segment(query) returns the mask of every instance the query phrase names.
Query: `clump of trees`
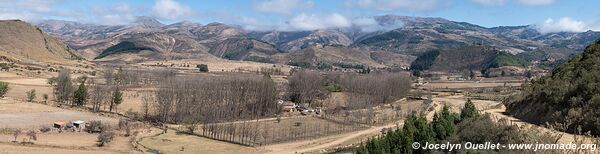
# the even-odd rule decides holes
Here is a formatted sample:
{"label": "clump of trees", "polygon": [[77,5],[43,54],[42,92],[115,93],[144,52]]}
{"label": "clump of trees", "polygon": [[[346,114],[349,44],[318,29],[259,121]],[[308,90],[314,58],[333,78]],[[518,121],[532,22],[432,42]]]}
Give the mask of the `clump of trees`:
{"label": "clump of trees", "polygon": [[310,106],[313,103],[320,97],[323,97],[325,93],[325,89],[324,87],[326,83],[325,82],[324,78],[320,73],[316,71],[312,71],[301,69],[291,75],[288,80],[289,82],[288,95],[292,101],[302,104],[306,104]]}
{"label": "clump of trees", "polygon": [[[510,125],[505,125],[501,123],[495,122],[489,114],[481,115],[478,113],[472,102],[468,101],[459,114],[451,113],[448,107],[444,106],[441,112],[435,114],[432,122],[428,122],[424,114],[413,114],[406,118],[404,126],[401,128],[387,130],[383,136],[369,139],[360,145],[356,152],[361,154],[374,153],[437,153],[433,150],[413,149],[412,144],[417,141],[420,145],[439,143],[461,143],[470,142],[476,144],[483,144],[487,142],[504,144],[509,143],[555,143],[558,137],[537,131],[528,129],[522,129],[516,126]],[[484,151],[459,149],[455,149],[451,152],[464,153],[471,153],[490,152]],[[493,151],[501,153],[508,151],[500,149]],[[436,152],[449,152],[441,150]]]}
{"label": "clump of trees", "polygon": [[[197,78],[185,77],[176,77],[168,78],[161,82],[155,95],[156,96],[155,115],[151,115],[156,120],[160,122],[168,122],[183,123],[187,125],[187,132],[194,133],[197,125],[202,124],[202,135],[207,137],[240,142],[247,144],[252,140],[257,137],[250,132],[250,125],[226,125],[221,123],[226,122],[240,120],[249,120],[267,117],[274,117],[278,110],[276,101],[278,93],[274,82],[269,78],[258,76],[222,76],[218,77]],[[244,129],[243,133],[238,133],[230,134],[232,129]],[[228,132],[225,126],[230,126]],[[228,138],[234,136],[234,138]]]}
{"label": "clump of trees", "polygon": [[341,91],[345,91],[348,97],[347,102],[347,107],[351,109],[365,108],[381,104],[390,103],[405,97],[410,89],[410,79],[406,74],[394,73],[380,73],[362,74],[348,73],[346,74],[342,74],[337,77],[329,77],[332,78],[330,85],[338,84],[342,87]]}

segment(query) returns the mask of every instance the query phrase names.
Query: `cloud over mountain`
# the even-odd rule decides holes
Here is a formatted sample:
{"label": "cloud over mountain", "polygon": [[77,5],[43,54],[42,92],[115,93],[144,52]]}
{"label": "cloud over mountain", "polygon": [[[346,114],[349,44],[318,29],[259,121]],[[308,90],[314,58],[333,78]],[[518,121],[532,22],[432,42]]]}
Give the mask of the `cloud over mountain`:
{"label": "cloud over mountain", "polygon": [[258,11],[263,12],[271,13],[290,14],[294,11],[300,9],[309,9],[313,7],[314,7],[314,2],[310,1],[298,0],[268,0],[263,2],[255,4],[254,8]]}
{"label": "cloud over mountain", "polygon": [[153,14],[158,17],[162,19],[174,20],[186,17],[190,17],[194,15],[194,12],[190,7],[182,5],[177,2],[173,0],[157,0],[152,8]]}
{"label": "cloud over mountain", "polygon": [[380,0],[347,0],[345,4],[348,7],[352,8],[371,9],[381,11],[391,11],[395,10],[409,12],[426,12],[435,11],[443,7],[452,1],[438,0]]}
{"label": "cloud over mountain", "polygon": [[562,17],[561,19],[555,20],[551,18],[549,18],[541,24],[537,25],[538,30],[542,33],[559,32],[581,32],[589,30],[599,30],[600,26],[596,24],[590,24],[583,21],[576,20],[569,17]]}

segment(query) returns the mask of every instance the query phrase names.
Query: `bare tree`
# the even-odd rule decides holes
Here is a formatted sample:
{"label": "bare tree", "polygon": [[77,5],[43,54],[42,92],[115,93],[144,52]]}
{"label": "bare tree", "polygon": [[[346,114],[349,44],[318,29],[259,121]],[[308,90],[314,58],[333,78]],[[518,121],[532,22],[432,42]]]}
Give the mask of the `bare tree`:
{"label": "bare tree", "polygon": [[310,105],[312,103],[319,97],[323,95],[325,91],[323,86],[325,86],[324,79],[319,73],[315,71],[299,70],[292,75],[289,79],[289,83],[288,96],[294,101],[298,103],[306,104]]}
{"label": "bare tree", "polygon": [[90,91],[91,89],[90,96],[90,101],[92,104],[92,110],[95,112],[100,111],[102,105],[106,100],[107,97],[106,94],[108,92],[106,86],[98,84],[96,80],[90,80]]}
{"label": "bare tree", "polygon": [[71,79],[71,77],[70,70],[65,68],[60,71],[57,80],[55,88],[55,97],[59,103],[68,103],[73,93],[74,89]]}

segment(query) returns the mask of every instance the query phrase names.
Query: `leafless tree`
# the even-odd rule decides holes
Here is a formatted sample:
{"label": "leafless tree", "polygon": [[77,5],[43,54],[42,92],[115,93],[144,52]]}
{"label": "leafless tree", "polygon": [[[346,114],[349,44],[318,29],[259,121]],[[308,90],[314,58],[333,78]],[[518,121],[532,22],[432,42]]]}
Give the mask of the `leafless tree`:
{"label": "leafless tree", "polygon": [[68,103],[73,93],[74,89],[72,82],[70,71],[70,70],[65,68],[60,71],[58,76],[57,79],[57,83],[55,87],[55,97],[59,103]]}
{"label": "leafless tree", "polygon": [[317,71],[300,70],[292,74],[292,76],[288,78],[289,82],[288,96],[294,101],[298,103],[310,105],[312,103],[319,97],[323,95],[325,91],[325,87],[324,79]]}

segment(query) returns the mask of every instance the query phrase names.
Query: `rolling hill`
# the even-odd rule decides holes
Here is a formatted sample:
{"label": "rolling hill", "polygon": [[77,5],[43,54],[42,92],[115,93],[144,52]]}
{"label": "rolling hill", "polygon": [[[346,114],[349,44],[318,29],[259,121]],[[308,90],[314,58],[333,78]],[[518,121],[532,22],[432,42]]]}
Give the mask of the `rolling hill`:
{"label": "rolling hill", "polygon": [[19,20],[0,20],[0,54],[4,60],[16,62],[33,63],[41,62],[44,63],[68,63],[72,60],[82,59],[81,57],[73,52],[73,50],[59,40],[44,33],[42,30],[35,26]]}

